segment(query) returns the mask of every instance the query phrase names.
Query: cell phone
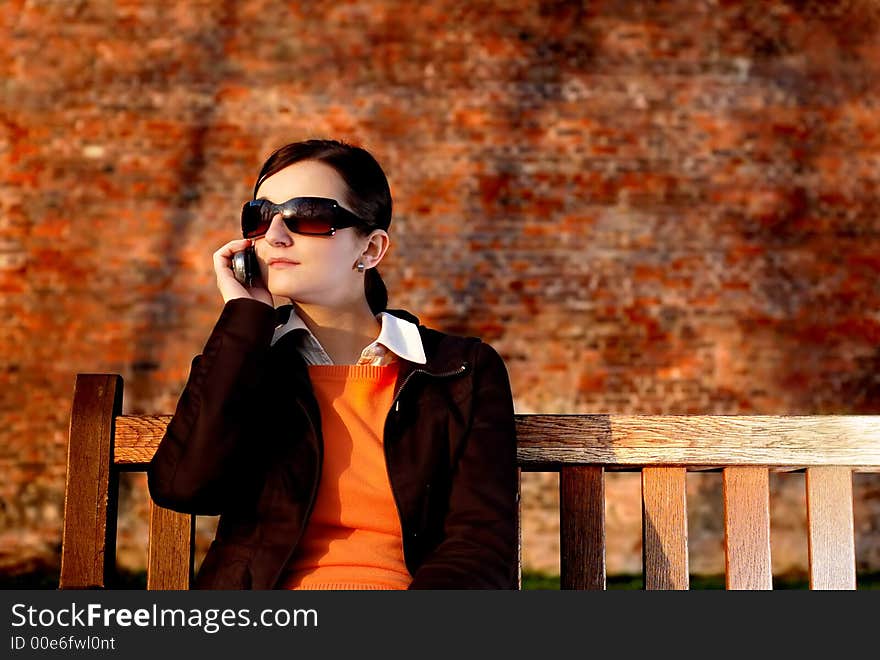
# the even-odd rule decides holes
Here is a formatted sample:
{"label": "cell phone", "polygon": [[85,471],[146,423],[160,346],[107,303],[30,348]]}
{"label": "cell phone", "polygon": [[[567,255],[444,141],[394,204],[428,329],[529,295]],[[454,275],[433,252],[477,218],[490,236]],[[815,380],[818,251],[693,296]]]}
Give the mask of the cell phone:
{"label": "cell phone", "polygon": [[244,250],[234,253],[232,259],[232,268],[235,278],[246,287],[252,287],[259,272],[259,267],[254,248],[252,245]]}

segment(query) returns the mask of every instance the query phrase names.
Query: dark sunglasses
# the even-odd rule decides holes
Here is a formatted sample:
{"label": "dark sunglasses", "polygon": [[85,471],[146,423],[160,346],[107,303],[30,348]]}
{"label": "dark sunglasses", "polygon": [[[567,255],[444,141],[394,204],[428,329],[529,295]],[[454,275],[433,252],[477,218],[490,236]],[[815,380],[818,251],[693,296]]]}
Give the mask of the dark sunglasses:
{"label": "dark sunglasses", "polygon": [[250,200],[243,206],[241,220],[243,238],[254,238],[266,234],[274,216],[280,213],[287,228],[294,233],[315,236],[333,236],[337,230],[366,223],[365,221],[341,206],[334,199],[318,197],[295,197],[280,204],[276,204],[264,199]]}

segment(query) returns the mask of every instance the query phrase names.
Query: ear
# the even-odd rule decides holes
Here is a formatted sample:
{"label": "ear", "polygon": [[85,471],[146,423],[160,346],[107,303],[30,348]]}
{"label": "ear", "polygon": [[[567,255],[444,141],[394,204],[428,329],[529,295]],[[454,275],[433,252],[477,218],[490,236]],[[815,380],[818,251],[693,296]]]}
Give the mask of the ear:
{"label": "ear", "polygon": [[381,229],[376,229],[367,237],[367,241],[361,255],[365,265],[369,268],[376,267],[382,259],[390,246],[390,238],[386,231]]}

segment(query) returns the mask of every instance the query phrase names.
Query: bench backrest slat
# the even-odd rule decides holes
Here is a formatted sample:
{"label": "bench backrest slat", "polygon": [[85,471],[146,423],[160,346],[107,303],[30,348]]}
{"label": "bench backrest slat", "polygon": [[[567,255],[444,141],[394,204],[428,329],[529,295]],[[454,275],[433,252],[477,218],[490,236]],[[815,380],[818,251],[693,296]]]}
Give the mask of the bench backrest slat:
{"label": "bench backrest slat", "polygon": [[685,590],[689,588],[689,575],[686,488],[686,469],[677,467],[652,467],[642,469],[642,518],[643,540],[643,568],[646,590]]}
{"label": "bench backrest slat", "polygon": [[596,464],[611,468],[631,469],[655,465],[680,465],[693,469],[753,465],[795,470],[818,465],[848,466],[871,471],[880,470],[880,415],[753,416],[683,415],[653,416],[649,415],[559,414],[555,415],[520,415],[517,426],[520,462],[526,470],[537,470],[569,464]]}
{"label": "bench backrest slat", "polygon": [[769,492],[769,471],[765,468],[748,466],[724,468],[723,473],[723,490],[725,541],[726,586],[729,590],[755,590],[772,589],[772,575],[770,537]]}
{"label": "bench backrest slat", "polygon": [[166,509],[151,502],[150,513],[150,527],[148,557],[147,590],[187,590],[190,586],[192,575],[195,528],[195,516],[184,514]]}
{"label": "bench backrest slat", "polygon": [[831,467],[815,467],[806,469],[806,492],[810,585],[812,589],[856,589],[852,479],[852,473],[850,469]]}
{"label": "bench backrest slat", "polygon": [[561,546],[560,579],[562,589],[601,590],[606,588],[605,548],[604,469],[594,466],[566,466],[560,470],[560,542]]}

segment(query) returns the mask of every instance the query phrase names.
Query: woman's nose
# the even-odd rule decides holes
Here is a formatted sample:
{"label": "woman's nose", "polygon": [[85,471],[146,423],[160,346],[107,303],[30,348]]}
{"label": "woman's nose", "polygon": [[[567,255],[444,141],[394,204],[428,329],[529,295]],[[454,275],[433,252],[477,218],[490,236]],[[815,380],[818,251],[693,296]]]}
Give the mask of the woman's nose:
{"label": "woman's nose", "polygon": [[292,241],[292,236],[283,221],[281,213],[276,213],[273,217],[267,230],[265,238],[271,244],[289,245]]}

